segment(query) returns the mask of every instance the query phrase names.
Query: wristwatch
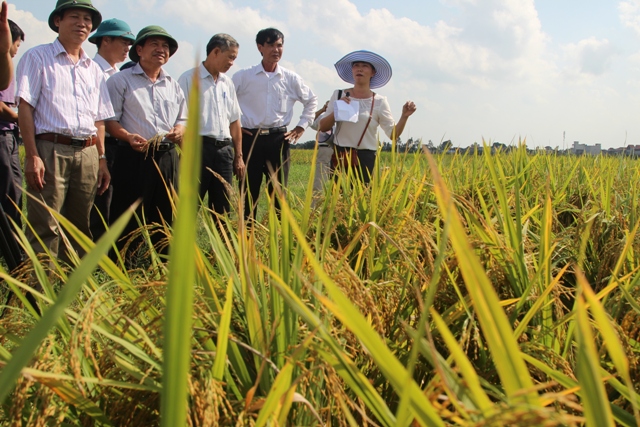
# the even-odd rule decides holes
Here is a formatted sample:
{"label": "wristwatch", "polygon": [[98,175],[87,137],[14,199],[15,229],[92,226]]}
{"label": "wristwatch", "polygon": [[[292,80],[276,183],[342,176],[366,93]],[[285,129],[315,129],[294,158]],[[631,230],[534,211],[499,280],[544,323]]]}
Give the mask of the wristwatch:
{"label": "wristwatch", "polygon": [[105,159],[106,161],[107,157],[106,154],[103,154],[99,156],[99,160]]}

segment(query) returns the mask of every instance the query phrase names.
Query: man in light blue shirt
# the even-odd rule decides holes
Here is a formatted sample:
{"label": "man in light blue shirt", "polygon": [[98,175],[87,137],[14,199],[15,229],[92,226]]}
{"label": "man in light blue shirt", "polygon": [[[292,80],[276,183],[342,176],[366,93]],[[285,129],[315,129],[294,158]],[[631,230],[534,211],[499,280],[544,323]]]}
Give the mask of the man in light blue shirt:
{"label": "man in light blue shirt", "polygon": [[[113,105],[115,117],[107,122],[107,132],[119,140],[119,149],[114,164],[114,191],[111,209],[112,220],[116,220],[137,199],[142,198],[139,216],[148,224],[171,224],[173,209],[169,194],[172,187],[177,188],[178,168],[178,156],[174,145],[181,145],[187,117],[186,101],[178,82],[165,73],[162,67],[178,48],[178,42],[159,26],[147,26],[139,32],[129,54],[130,58],[137,63],[134,67],[116,73],[107,82]],[[166,246],[157,245],[164,239],[157,233],[152,233],[152,240],[159,252],[166,253]],[[157,136],[162,136],[162,142],[150,147],[147,142]],[[131,232],[138,227],[134,218],[124,232]],[[122,248],[126,242],[119,241]]]}

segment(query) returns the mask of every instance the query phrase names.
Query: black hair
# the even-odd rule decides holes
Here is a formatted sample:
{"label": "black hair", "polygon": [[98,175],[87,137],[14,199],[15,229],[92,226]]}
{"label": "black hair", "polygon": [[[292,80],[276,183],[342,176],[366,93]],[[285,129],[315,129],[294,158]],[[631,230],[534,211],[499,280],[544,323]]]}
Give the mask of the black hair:
{"label": "black hair", "polygon": [[8,20],[8,21],[12,38],[12,42],[14,42],[19,39],[22,41],[26,40],[25,39],[25,35],[22,29],[13,21],[9,19]]}
{"label": "black hair", "polygon": [[223,52],[233,47],[239,47],[239,43],[231,36],[224,33],[220,33],[213,36],[208,43],[206,47],[206,55],[208,56],[215,48],[219,48]]}
{"label": "black hair", "polygon": [[260,45],[264,45],[266,43],[274,43],[280,38],[284,44],[284,37],[283,33],[278,30],[274,28],[267,28],[259,31],[256,37],[256,43]]}

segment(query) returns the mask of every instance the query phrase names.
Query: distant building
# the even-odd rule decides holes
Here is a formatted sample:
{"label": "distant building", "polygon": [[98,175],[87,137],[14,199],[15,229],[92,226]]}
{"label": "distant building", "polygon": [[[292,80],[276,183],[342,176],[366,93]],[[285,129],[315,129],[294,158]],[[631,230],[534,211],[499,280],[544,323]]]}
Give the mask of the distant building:
{"label": "distant building", "polygon": [[580,144],[579,141],[574,141],[573,147],[572,154],[577,155],[592,155],[596,156],[601,154],[602,150],[601,144],[599,143],[592,145]]}

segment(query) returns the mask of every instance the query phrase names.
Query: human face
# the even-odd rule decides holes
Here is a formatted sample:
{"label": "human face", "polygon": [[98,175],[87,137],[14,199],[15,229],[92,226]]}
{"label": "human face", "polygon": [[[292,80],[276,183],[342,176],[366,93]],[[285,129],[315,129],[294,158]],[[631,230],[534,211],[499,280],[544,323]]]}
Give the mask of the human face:
{"label": "human face", "polygon": [[98,53],[112,65],[118,63],[124,62],[126,59],[132,42],[128,39],[121,37],[110,37],[108,36],[103,38]]}
{"label": "human face", "polygon": [[92,13],[86,9],[78,8],[71,8],[63,11],[62,17],[58,16],[54,16],[54,25],[58,27],[59,38],[62,43],[81,44],[87,39],[92,29]]}
{"label": "human face", "polygon": [[9,51],[11,57],[14,58],[16,55],[21,44],[21,40],[22,39],[18,38],[12,44]]}
{"label": "human face", "polygon": [[355,83],[364,83],[369,84],[371,79],[375,74],[375,70],[371,64],[366,62],[353,62],[352,65],[352,71]]}
{"label": "human face", "polygon": [[165,64],[166,64],[170,56],[170,47],[168,39],[164,37],[149,37],[144,41],[144,45],[139,45],[135,47],[140,58],[140,63],[143,64],[154,67],[160,67]]}
{"label": "human face", "polygon": [[225,51],[221,51],[219,48],[215,48],[210,54],[212,57],[212,63],[215,70],[221,73],[225,73],[233,66],[234,62],[238,55],[239,47],[231,47]]}
{"label": "human face", "polygon": [[271,43],[265,43],[262,45],[258,44],[257,47],[263,58],[263,62],[276,64],[280,60],[283,53],[283,40],[280,38],[275,41]]}

